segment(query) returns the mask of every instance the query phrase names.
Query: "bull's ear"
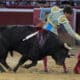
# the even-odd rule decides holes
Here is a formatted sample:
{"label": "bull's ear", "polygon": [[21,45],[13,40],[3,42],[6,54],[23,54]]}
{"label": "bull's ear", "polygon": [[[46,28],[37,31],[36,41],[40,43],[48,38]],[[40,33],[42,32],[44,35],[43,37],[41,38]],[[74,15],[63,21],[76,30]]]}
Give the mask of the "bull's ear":
{"label": "bull's ear", "polygon": [[65,48],[70,49],[68,50],[72,50],[73,49],[69,46],[68,45],[67,43],[64,43]]}

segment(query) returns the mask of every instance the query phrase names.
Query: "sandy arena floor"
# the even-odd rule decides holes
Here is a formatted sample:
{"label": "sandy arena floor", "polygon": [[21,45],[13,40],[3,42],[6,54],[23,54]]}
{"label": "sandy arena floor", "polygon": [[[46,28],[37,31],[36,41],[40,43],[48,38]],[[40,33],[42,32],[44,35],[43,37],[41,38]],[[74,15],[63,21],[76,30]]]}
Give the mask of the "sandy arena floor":
{"label": "sandy arena floor", "polygon": [[[73,73],[73,69],[75,65],[77,60],[76,61],[77,52],[78,54],[80,50],[79,49],[80,46],[76,46],[75,48],[74,46],[72,51],[71,49],[71,53],[76,54],[76,55],[71,57],[71,58],[66,59],[66,64],[69,72],[67,74],[63,73],[63,68],[61,66],[57,66],[53,60],[52,61],[51,57],[48,57],[48,67],[49,71],[48,72],[44,72],[43,67],[43,62],[41,61],[38,62],[37,66],[33,67],[29,69],[26,69],[21,66],[18,70],[17,73],[9,72],[9,71],[5,73],[0,73],[0,80],[80,80],[80,74],[75,74]],[[15,52],[14,53],[14,57],[13,58],[8,55],[7,62],[13,69],[16,65],[18,61],[21,56],[19,53]],[[27,64],[31,61],[24,63]]]}

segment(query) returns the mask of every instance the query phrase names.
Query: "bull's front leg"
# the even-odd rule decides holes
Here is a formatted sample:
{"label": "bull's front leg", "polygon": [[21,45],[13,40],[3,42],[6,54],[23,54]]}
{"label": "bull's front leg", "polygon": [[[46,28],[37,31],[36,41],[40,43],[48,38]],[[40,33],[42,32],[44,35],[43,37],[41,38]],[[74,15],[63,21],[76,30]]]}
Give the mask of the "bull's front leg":
{"label": "bull's front leg", "polygon": [[13,70],[15,73],[19,67],[20,66],[25,63],[25,61],[29,60],[27,58],[27,57],[22,56],[20,60],[19,61],[19,62],[15,68]]}
{"label": "bull's front leg", "polygon": [[32,63],[27,65],[23,65],[25,66],[23,67],[28,69],[29,68],[37,65],[37,61],[32,61]]}

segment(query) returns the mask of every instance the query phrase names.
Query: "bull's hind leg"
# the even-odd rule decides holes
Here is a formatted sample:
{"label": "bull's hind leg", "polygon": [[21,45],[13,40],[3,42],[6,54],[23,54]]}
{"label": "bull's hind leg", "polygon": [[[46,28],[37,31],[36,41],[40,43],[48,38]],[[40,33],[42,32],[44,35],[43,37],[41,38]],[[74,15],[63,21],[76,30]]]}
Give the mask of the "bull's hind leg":
{"label": "bull's hind leg", "polygon": [[5,72],[5,68],[4,70],[3,68],[0,64],[0,72]]}
{"label": "bull's hind leg", "polygon": [[0,54],[1,58],[0,56],[0,61],[1,65],[10,71],[12,70],[6,62],[6,58],[8,56],[6,55],[1,56]]}
{"label": "bull's hind leg", "polygon": [[32,61],[32,63],[24,66],[24,67],[28,69],[29,68],[35,66],[36,66],[37,62],[38,61]]}
{"label": "bull's hind leg", "polygon": [[13,70],[15,73],[19,67],[20,66],[25,63],[26,60],[27,62],[27,57],[22,56],[20,60],[19,61],[19,62],[15,68]]}
{"label": "bull's hind leg", "polygon": [[6,69],[10,71],[12,70],[7,63],[3,60],[4,61],[1,61],[2,66]]}
{"label": "bull's hind leg", "polygon": [[6,60],[8,52],[6,50],[2,50],[4,51],[0,53],[0,62],[3,68],[4,67],[5,69],[9,69],[7,70],[11,71],[11,69],[7,63],[6,64]]}

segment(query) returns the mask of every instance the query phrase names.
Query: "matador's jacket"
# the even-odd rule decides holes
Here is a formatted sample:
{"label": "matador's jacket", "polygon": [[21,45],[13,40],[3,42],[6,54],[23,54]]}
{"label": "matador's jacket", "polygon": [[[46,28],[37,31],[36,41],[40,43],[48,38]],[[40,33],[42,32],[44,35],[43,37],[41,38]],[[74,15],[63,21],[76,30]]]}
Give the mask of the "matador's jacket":
{"label": "matador's jacket", "polygon": [[52,32],[56,34],[57,34],[57,29],[60,24],[62,24],[63,25],[65,29],[68,33],[70,35],[74,38],[78,40],[80,40],[80,36],[74,31],[72,29],[71,25],[70,25],[68,20],[65,15],[62,8],[61,10],[59,7],[55,6],[54,7],[48,8],[40,8],[40,20],[43,21],[45,20],[45,17],[46,13],[49,13],[47,17],[47,21],[45,25],[44,24],[43,28]]}

